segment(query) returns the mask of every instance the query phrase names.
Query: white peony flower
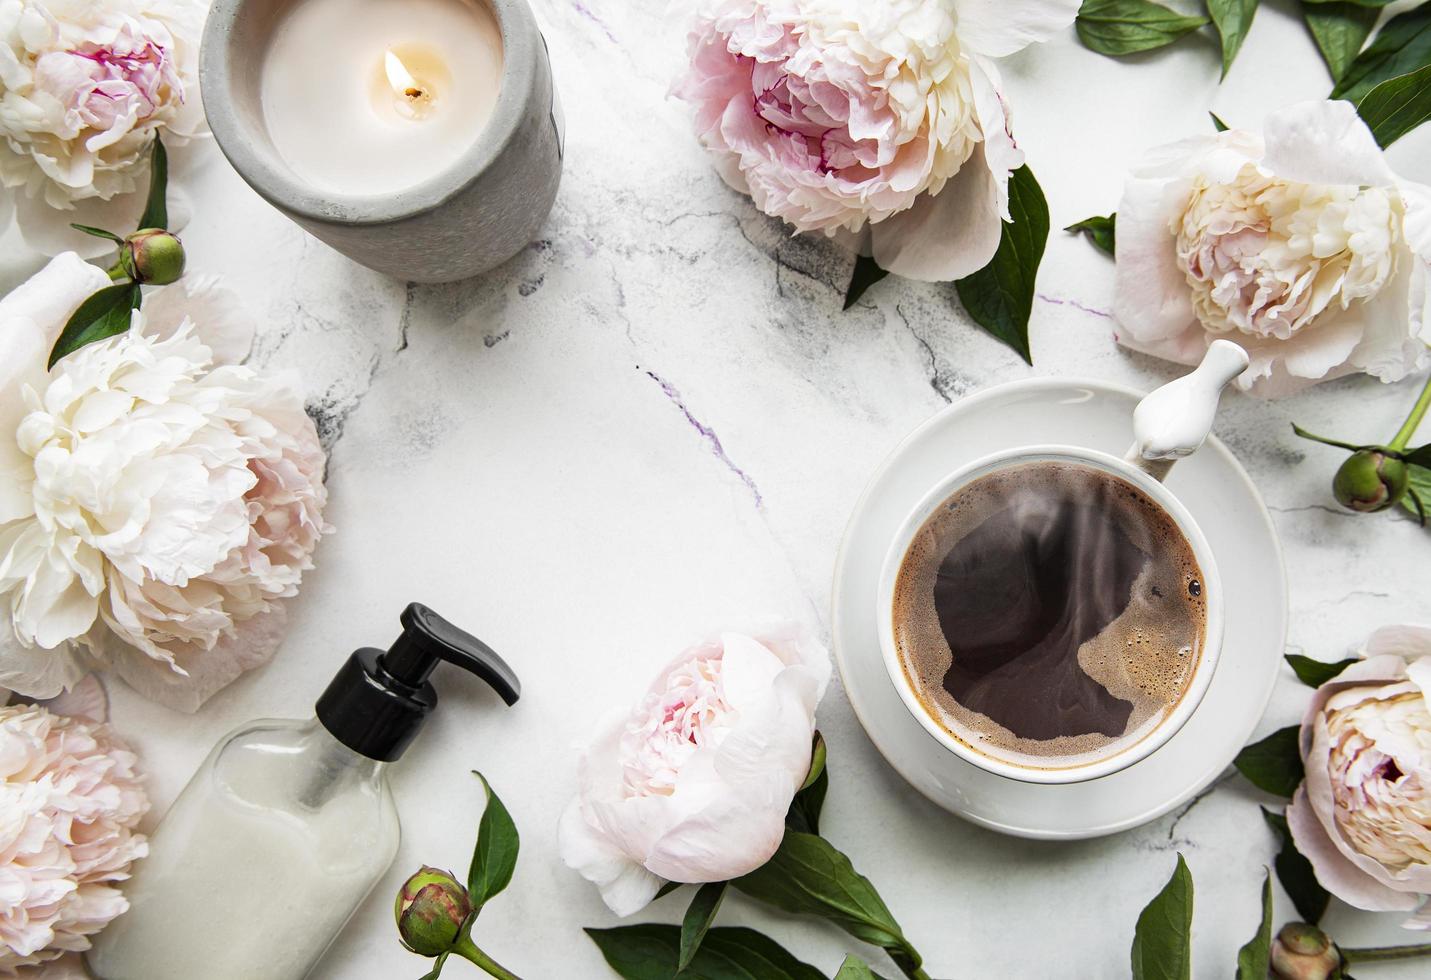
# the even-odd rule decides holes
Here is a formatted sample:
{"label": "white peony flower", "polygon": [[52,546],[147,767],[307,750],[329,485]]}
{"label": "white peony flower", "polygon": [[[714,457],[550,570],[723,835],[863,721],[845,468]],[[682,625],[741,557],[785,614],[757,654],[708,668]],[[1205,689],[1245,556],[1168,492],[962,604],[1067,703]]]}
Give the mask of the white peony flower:
{"label": "white peony flower", "polygon": [[1431,627],[1399,626],[1380,629],[1369,639],[1364,658],[1319,688],[1302,724],[1301,747],[1307,775],[1286,814],[1298,850],[1311,861],[1319,883],[1343,900],[1361,909],[1412,912],[1407,928],[1431,929]]}
{"label": "white peony flower", "polygon": [[1196,364],[1213,339],[1225,335],[1249,351],[1251,366],[1237,383],[1259,395],[1275,396],[1345,375],[1364,371],[1390,383],[1430,364],[1431,189],[1398,178],[1349,102],[1304,102],[1272,114],[1261,135],[1239,129],[1182,141],[1153,151],[1127,182],[1117,218],[1116,338],[1125,346],[1182,363]]}
{"label": "white peony flower", "polygon": [[0,708],[0,976],[17,976],[21,967],[58,961],[64,953],[89,949],[91,937],[129,906],[115,884],[128,878],[131,862],[147,854],[146,838],[133,832],[150,804],[141,786],[135,756],[105,725],[57,715],[41,706],[17,705]]}
{"label": "white peony flower", "polygon": [[[132,222],[137,216],[147,184],[149,151],[155,135],[162,133],[168,146],[179,145],[203,130],[203,112],[197,85],[198,46],[207,3],[197,0],[0,0],[0,185],[18,194],[22,229],[35,247],[44,247],[68,221],[118,227],[116,208]],[[48,215],[47,209],[61,209],[65,215]]]}
{"label": "white peony flower", "polygon": [[268,378],[238,364],[252,336],[223,311],[225,294],[208,285],[177,285],[151,292],[127,334],[81,348],[45,372],[45,356],[71,310],[108,278],[72,254],[63,255],[0,304],[0,595],[11,627],[0,632],[0,683],[33,697],[47,697],[72,684],[94,662],[108,664],[145,695],[189,711],[240,673],[269,659],[282,633],[282,599],[294,596],[324,527],[324,455],[291,379]]}
{"label": "white peony flower", "polygon": [[604,721],[580,758],[580,792],[562,816],[558,841],[564,862],[598,885],[608,906],[619,915],[630,915],[649,903],[664,881],[719,882],[751,872],[769,860],[783,839],[785,814],[810,768],[815,709],[829,680],[829,654],[811,635],[792,626],[780,626],[752,635],[731,632],[682,652],[655,680],[634,710],[618,709]]}
{"label": "white peony flower", "polygon": [[1025,159],[1010,133],[1008,113],[992,58],[1008,55],[1070,26],[1080,5],[1075,0],[705,0],[698,5],[689,43],[691,68],[673,92],[696,107],[698,136],[715,155],[721,176],[768,214],[782,218],[801,231],[869,234],[861,243],[884,269],[912,278],[938,281],[960,278],[987,265],[996,251],[1008,210],[1008,177]]}

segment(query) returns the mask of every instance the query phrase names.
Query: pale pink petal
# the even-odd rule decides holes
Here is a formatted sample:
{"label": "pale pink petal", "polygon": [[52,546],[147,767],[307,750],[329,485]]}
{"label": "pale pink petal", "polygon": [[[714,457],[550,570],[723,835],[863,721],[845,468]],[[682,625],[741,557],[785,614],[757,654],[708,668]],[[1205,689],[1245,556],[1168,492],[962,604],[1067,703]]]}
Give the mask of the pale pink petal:
{"label": "pale pink petal", "polygon": [[872,255],[881,268],[906,278],[934,282],[958,280],[986,266],[997,251],[1003,227],[998,212],[997,181],[983,158],[983,150],[979,148],[933,199],[923,194],[912,207],[880,222],[872,227]]}
{"label": "pale pink petal", "polygon": [[1298,851],[1311,861],[1318,882],[1331,893],[1354,907],[1371,911],[1397,911],[1417,908],[1421,903],[1416,896],[1389,888],[1367,874],[1349,859],[1343,846],[1330,836],[1325,823],[1314,810],[1308,799],[1308,787],[1300,788],[1286,812],[1287,821]]}
{"label": "pale pink petal", "polygon": [[54,698],[79,682],[90,670],[87,658],[71,643],[52,650],[26,646],[20,643],[8,623],[0,624],[0,684],[28,698]]}
{"label": "pale pink petal", "polygon": [[1317,100],[1303,102],[1280,109],[1269,116],[1264,124],[1266,152],[1261,163],[1271,172],[1284,179],[1313,184],[1342,184],[1381,186],[1396,183],[1396,177],[1387,164],[1382,151],[1351,103],[1343,100]]}
{"label": "pale pink petal", "polygon": [[1168,230],[1173,213],[1181,207],[1188,191],[1185,182],[1132,178],[1126,181],[1116,223],[1117,244],[1114,315],[1119,327],[1118,338],[1122,344],[1182,363],[1196,363],[1205,351],[1207,343],[1193,310],[1185,276],[1178,264],[1174,239]]}
{"label": "pale pink petal", "polygon": [[982,59],[974,59],[970,72],[976,112],[984,138],[983,149],[986,162],[994,177],[997,190],[997,208],[1002,221],[1009,221],[1008,186],[1011,173],[1024,165],[1025,156],[1012,135],[1007,106],[1001,91],[1002,85],[997,70],[993,64]]}
{"label": "pale pink petal", "polygon": [[1063,32],[1072,25],[1081,5],[1081,0],[954,0],[960,42],[969,50],[987,57],[1003,57],[1021,50],[1030,44],[1044,41]]}
{"label": "pale pink petal", "polygon": [[189,273],[176,284],[151,290],[146,296],[144,306],[146,334],[158,338],[169,338],[186,320],[193,325],[194,335],[212,350],[215,364],[240,364],[248,357],[255,336],[254,319],[237,293],[223,285],[218,277]]}
{"label": "pale pink petal", "polygon": [[575,799],[563,810],[558,831],[559,851],[563,862],[597,885],[604,901],[616,915],[624,917],[639,911],[653,899],[663,883],[661,879],[608,843],[608,839],[593,829],[583,817],[579,801]]}
{"label": "pale pink petal", "polygon": [[43,701],[44,707],[54,714],[80,718],[97,723],[102,723],[108,720],[109,705],[107,693],[98,675],[90,672],[70,688],[57,696]]}

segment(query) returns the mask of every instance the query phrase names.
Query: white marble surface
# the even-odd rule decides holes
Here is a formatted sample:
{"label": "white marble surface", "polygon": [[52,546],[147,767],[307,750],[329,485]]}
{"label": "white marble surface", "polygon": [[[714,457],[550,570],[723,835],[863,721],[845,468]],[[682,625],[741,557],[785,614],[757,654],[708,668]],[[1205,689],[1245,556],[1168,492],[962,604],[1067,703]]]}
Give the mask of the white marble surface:
{"label": "white marble surface", "polygon": [[[565,182],[541,241],[489,278],[447,286],[407,286],[360,269],[304,234],[254,196],[210,147],[188,163],[195,218],[185,234],[194,272],[223,273],[263,320],[257,363],[301,369],[331,454],[331,536],[293,609],[293,631],[277,658],[188,717],[146,704],[115,682],[113,719],[146,758],[157,819],[217,737],[251,717],[302,717],[351,648],[390,641],[403,604],[418,598],[486,638],[521,672],[527,693],[513,710],[459,671],[442,675],[443,707],[393,775],[405,831],[400,857],[324,960],[319,978],[420,976],[428,964],[399,948],[390,915],[394,889],[420,863],[465,868],[482,794],[467,770],[480,767],[505,799],[525,837],[514,886],[484,912],[476,936],[494,956],[529,978],[609,976],[580,927],[614,924],[595,892],[557,860],[553,828],[575,784],[570,746],[606,707],[631,700],[676,648],[714,625],[764,609],[810,619],[827,636],[831,567],[846,518],[870,471],[908,429],[965,392],[1032,374],[1087,375],[1151,388],[1174,373],[1166,365],[1119,350],[1110,338],[1111,263],[1084,242],[1053,232],[1031,326],[1035,368],[970,326],[947,287],[886,281],[849,313],[839,311],[851,259],[822,242],[794,239],[721,183],[693,139],[686,107],[665,97],[685,44],[662,0],[533,0],[549,40],[569,125]],[[1183,811],[1114,838],[1071,844],[1036,844],[975,829],[927,803],[889,770],[863,735],[837,683],[820,709],[833,776],[823,829],[875,882],[936,977],[1124,976],[1135,916],[1184,852],[1196,878],[1195,976],[1226,977],[1254,924],[1262,869],[1274,852],[1256,808],[1267,801],[1235,777]],[[1071,34],[1003,62],[1018,135],[1047,194],[1055,227],[1116,207],[1124,167],[1147,147],[1208,128],[1209,108],[1236,126],[1330,86],[1290,2],[1267,2],[1228,81],[1220,87],[1211,35],[1121,65],[1080,48]],[[1427,535],[1400,518],[1348,516],[1331,505],[1328,481],[1341,456],[1292,437],[1289,421],[1355,439],[1385,439],[1400,423],[1416,389],[1349,379],[1276,404],[1229,396],[1217,429],[1262,487],[1284,541],[1292,591],[1290,649],[1333,660],[1379,625],[1427,616]],[[720,922],[757,926],[830,973],[853,944],[831,927],[775,915],[732,896]],[[1329,920],[1344,942],[1414,940],[1390,919],[1336,909]],[[1392,160],[1406,176],[1431,182],[1431,139],[1425,131],[1398,145]],[[1298,718],[1307,693],[1287,673],[1259,732]],[[1358,969],[1373,978],[1425,976],[1414,965]],[[677,922],[680,900],[667,899],[641,918]],[[33,265],[5,238],[7,276]],[[447,977],[479,975],[453,960]],[[1279,892],[1278,921],[1295,914]]]}

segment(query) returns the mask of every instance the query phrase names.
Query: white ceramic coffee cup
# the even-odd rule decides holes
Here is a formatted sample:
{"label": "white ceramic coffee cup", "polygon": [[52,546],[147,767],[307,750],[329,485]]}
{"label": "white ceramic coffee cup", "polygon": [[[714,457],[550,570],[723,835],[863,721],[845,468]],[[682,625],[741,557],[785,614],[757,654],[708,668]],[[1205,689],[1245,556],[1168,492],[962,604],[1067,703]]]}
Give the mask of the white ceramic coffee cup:
{"label": "white ceramic coffee cup", "polygon": [[[1219,339],[1196,371],[1153,392],[1140,403],[1131,422],[1136,441],[1124,459],[1079,446],[1041,445],[1012,448],[982,458],[954,472],[932,487],[902,522],[886,555],[879,579],[877,616],[882,654],[888,675],[908,711],[938,743],[972,765],[1010,779],[1045,784],[1084,782],[1122,770],[1153,753],[1176,734],[1197,709],[1212,680],[1221,652],[1224,623],[1224,605],[1220,578],[1212,551],[1192,515],[1162,481],[1175,461],[1196,451],[1209,433],[1221,389],[1247,366],[1247,354],[1234,344]],[[957,723],[938,720],[921,700],[899,654],[894,625],[894,597],[900,569],[914,537],[940,505],[975,480],[1006,467],[1039,462],[1081,463],[1134,485],[1170,517],[1186,541],[1200,569],[1205,611],[1205,633],[1192,676],[1178,701],[1141,738],[1075,764],[1050,756],[1047,765],[1037,765],[1030,756],[976,746],[978,731],[957,732]]]}
{"label": "white ceramic coffee cup", "polygon": [[[1085,781],[1113,773],[1146,757],[1172,737],[1193,714],[1211,683],[1221,649],[1224,613],[1221,584],[1213,554],[1196,522],[1179,500],[1158,480],[1136,466],[1111,455],[1074,446],[1038,445],[1003,451],[982,458],[953,473],[929,491],[900,526],[885,559],[878,586],[878,622],[882,652],[888,674],[907,709],[939,743],[969,763],[999,775],[1027,782],[1062,783]],[[1205,632],[1192,675],[1180,699],[1144,737],[1108,755],[1097,755],[1087,762],[1071,765],[1051,756],[1046,767],[1012,761],[1007,753],[976,747],[977,731],[960,732],[955,722],[944,723],[934,717],[921,700],[904,665],[895,640],[894,599],[899,572],[914,537],[943,502],[977,479],[1008,467],[1042,462],[1081,464],[1126,481],[1144,493],[1170,517],[1186,541],[1200,569],[1205,612]]]}

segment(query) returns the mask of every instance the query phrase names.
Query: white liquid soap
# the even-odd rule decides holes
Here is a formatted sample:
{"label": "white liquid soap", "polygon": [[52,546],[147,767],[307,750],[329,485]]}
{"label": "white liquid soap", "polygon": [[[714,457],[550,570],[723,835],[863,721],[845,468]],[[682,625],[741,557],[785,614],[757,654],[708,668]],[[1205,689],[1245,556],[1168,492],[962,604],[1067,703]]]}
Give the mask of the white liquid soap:
{"label": "white liquid soap", "polygon": [[510,705],[518,698],[519,684],[508,666],[482,643],[414,603],[403,613],[404,634],[387,653],[368,648],[354,653],[317,704],[317,717],[307,722],[259,720],[222,739],[190,781],[150,840],[150,851],[123,889],[131,907],[100,934],[86,958],[92,971],[103,980],[299,980],[308,974],[393,860],[399,844],[399,819],[386,776],[386,763],[399,757],[436,704],[436,692],[426,678],[439,659],[456,663],[486,679]]}

